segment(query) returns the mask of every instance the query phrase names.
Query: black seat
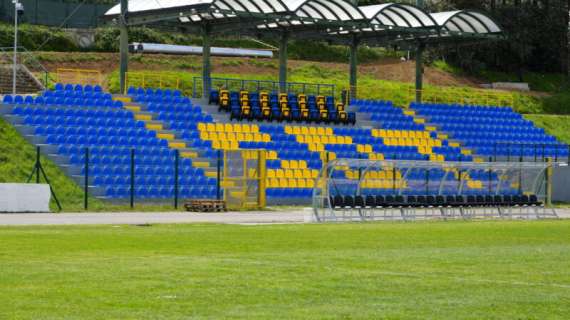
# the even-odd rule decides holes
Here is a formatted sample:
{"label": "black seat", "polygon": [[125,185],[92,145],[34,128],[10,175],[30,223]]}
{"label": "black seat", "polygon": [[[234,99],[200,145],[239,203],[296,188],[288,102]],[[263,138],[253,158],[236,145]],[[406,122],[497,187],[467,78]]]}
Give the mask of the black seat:
{"label": "black seat", "polygon": [[495,204],[493,196],[489,195],[486,195],[484,199],[485,205],[490,206],[496,205]]}
{"label": "black seat", "polygon": [[333,208],[343,208],[344,206],[344,200],[342,196],[340,195],[336,195],[335,197],[334,195]]}
{"label": "black seat", "polygon": [[462,195],[458,195],[454,197],[456,198],[455,199],[454,206],[464,206],[466,202],[465,199],[466,198]]}
{"label": "black seat", "polygon": [[344,197],[344,207],[347,208],[354,208],[355,206],[355,202],[353,197],[349,195],[345,196]]}
{"label": "black seat", "polygon": [[427,200],[425,196],[421,195],[419,196],[417,196],[417,205],[420,206],[426,206],[427,204]]}
{"label": "black seat", "polygon": [[537,196],[535,195],[530,195],[529,197],[529,201],[530,205],[538,206],[542,205],[542,202],[539,201]]}
{"label": "black seat", "polygon": [[502,206],[504,205],[503,198],[503,197],[499,195],[495,195],[493,198],[493,204],[497,206]]}
{"label": "black seat", "polygon": [[521,198],[521,204],[524,205],[530,205],[530,203],[529,196],[527,195],[522,195]]}
{"label": "black seat", "polygon": [[401,206],[405,204],[405,200],[403,196],[402,195],[398,195],[394,197],[394,206]]}
{"label": "black seat", "polygon": [[395,202],[394,196],[390,195],[386,195],[388,196],[385,196],[385,201],[386,205],[390,206],[394,206],[394,202]]}
{"label": "black seat", "polygon": [[407,205],[413,207],[417,206],[417,200],[416,196],[408,196],[407,199]]}
{"label": "black seat", "polygon": [[380,195],[377,195],[376,198],[376,206],[379,207],[383,207],[387,206],[384,196]]}
{"label": "black seat", "polygon": [[477,204],[476,197],[472,195],[468,195],[466,200],[467,204],[467,205],[472,206],[476,206]]}
{"label": "black seat", "polygon": [[521,196],[517,195],[516,195],[512,196],[511,206],[512,205],[521,205],[522,203],[522,201]]}
{"label": "black seat", "polygon": [[476,198],[476,204],[480,206],[485,205],[485,197],[482,195],[477,195]]}
{"label": "black seat", "polygon": [[441,195],[437,195],[436,197],[435,195],[435,202],[436,206],[446,206],[447,204],[445,200],[445,197]]}
{"label": "black seat", "polygon": [[504,205],[509,206],[515,205],[514,204],[512,198],[510,195],[504,195],[503,197],[503,201]]}
{"label": "black seat", "polygon": [[365,203],[366,207],[371,208],[375,208],[376,206],[376,201],[375,197],[371,195],[367,195],[365,199]]}
{"label": "black seat", "polygon": [[435,196],[431,195],[427,195],[429,196],[426,196],[426,202],[428,206],[436,206],[436,201]]}
{"label": "black seat", "polygon": [[456,197],[452,195],[449,195],[445,197],[445,205],[450,206],[455,206],[456,198]]}
{"label": "black seat", "polygon": [[354,207],[359,208],[364,208],[365,206],[365,204],[364,197],[360,195],[356,196],[355,195]]}

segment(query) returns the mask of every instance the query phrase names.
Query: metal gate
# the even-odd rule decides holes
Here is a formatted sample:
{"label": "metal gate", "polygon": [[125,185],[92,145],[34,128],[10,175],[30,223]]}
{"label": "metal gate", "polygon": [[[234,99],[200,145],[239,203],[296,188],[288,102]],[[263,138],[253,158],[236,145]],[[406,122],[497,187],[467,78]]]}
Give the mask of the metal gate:
{"label": "metal gate", "polygon": [[222,187],[224,191],[224,199],[228,207],[232,209],[255,209],[264,208],[266,204],[266,151],[262,150],[226,150],[224,153],[223,170]]}

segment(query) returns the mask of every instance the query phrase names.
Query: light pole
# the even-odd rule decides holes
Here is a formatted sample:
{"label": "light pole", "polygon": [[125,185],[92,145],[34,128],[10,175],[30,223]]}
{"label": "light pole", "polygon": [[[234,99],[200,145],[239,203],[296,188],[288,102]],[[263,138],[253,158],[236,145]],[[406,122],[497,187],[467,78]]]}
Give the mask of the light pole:
{"label": "light pole", "polygon": [[16,95],[16,91],[17,65],[17,55],[18,37],[17,39],[18,33],[18,16],[23,13],[24,9],[23,5],[17,0],[13,0],[14,8],[14,31],[13,64],[13,91],[13,95]]}

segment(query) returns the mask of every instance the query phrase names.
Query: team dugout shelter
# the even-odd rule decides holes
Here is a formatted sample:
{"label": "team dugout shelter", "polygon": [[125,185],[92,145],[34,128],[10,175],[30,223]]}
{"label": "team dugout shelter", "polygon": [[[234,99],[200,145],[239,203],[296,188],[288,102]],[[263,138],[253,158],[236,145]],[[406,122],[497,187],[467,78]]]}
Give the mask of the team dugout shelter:
{"label": "team dugout shelter", "polygon": [[405,48],[416,52],[416,100],[420,103],[423,84],[423,53],[429,45],[455,45],[463,43],[478,43],[502,38],[502,29],[492,17],[482,12],[469,10],[429,13],[423,9],[420,0],[417,6],[400,3],[388,3],[360,6],[349,0],[129,0],[121,0],[119,4],[106,11],[104,18],[118,25],[120,29],[120,78],[121,92],[125,91],[128,60],[128,27],[140,25],[169,25],[185,32],[201,35],[203,48],[202,75],[203,96],[207,98],[211,89],[211,64],[210,57],[212,38],[230,33],[251,36],[262,39],[272,38],[279,41],[279,85],[281,93],[286,93],[287,83],[287,44],[290,39],[301,39],[323,41],[333,44],[344,45],[350,47],[349,66],[349,83],[351,96],[356,98],[357,78],[357,49],[361,44],[372,47]]}

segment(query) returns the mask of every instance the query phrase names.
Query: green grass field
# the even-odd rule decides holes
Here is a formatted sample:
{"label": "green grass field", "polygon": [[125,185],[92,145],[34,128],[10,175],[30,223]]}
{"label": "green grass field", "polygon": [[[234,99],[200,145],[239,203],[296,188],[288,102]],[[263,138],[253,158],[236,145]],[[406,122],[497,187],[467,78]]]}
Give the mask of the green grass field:
{"label": "green grass field", "polygon": [[308,319],[567,319],[570,312],[570,221],[490,221],[486,222],[454,222],[263,226],[201,225],[114,226],[0,227],[0,319],[216,319],[220,318],[285,319],[301,318]]}

